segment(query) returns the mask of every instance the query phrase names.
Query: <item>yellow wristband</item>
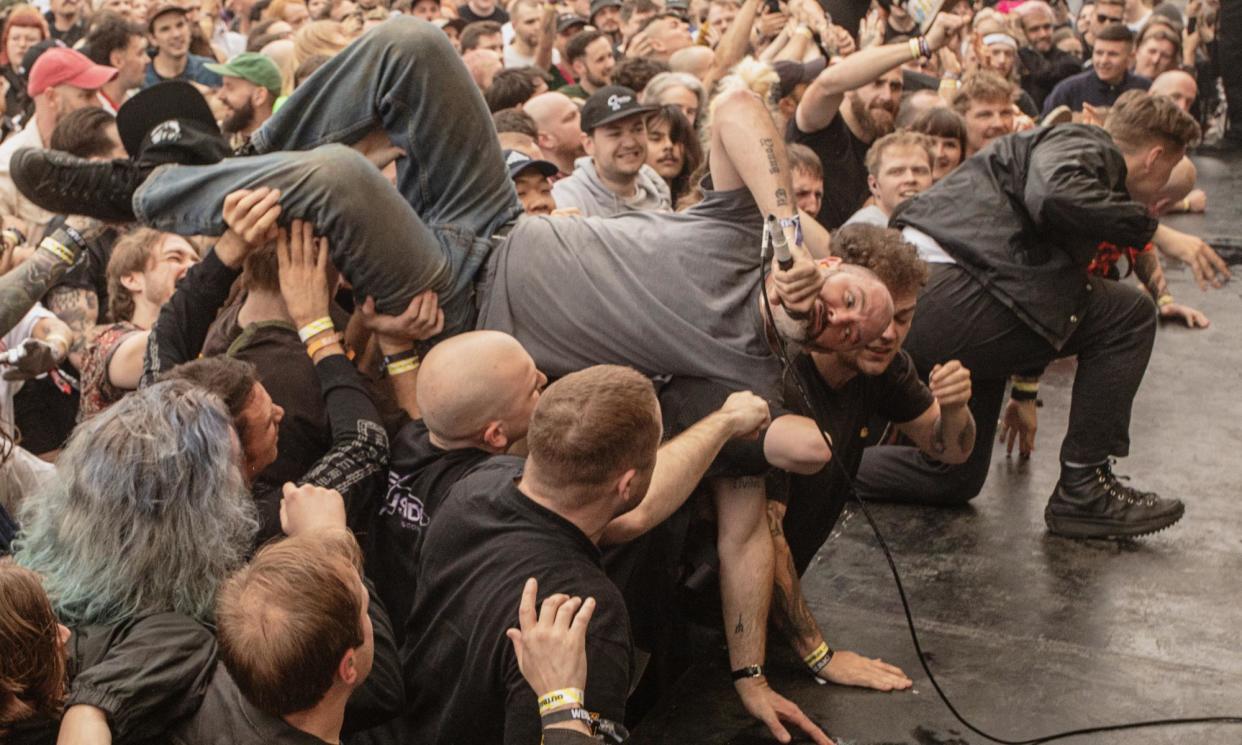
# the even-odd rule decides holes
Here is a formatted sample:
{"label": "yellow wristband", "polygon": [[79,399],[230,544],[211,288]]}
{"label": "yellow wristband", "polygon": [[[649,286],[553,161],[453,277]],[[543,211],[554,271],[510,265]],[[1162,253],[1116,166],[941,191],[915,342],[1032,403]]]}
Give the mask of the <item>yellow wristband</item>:
{"label": "yellow wristband", "polygon": [[73,252],[65,246],[55,241],[50,238],[46,238],[40,243],[39,248],[46,250],[65,264],[71,265],[75,263],[76,258]]}
{"label": "yellow wristband", "polygon": [[308,344],[306,350],[309,357],[314,358],[316,354],[327,347],[341,343],[342,339],[341,334],[334,334],[332,335],[317,339]]}
{"label": "yellow wristband", "polygon": [[1190,212],[1191,210],[1190,201],[1188,196],[1182,200],[1181,205],[1181,211],[1186,212]]}
{"label": "yellow wristband", "polygon": [[394,376],[414,371],[418,369],[420,362],[417,358],[410,358],[388,364],[385,368],[389,376]]}
{"label": "yellow wristband", "polygon": [[1165,293],[1158,298],[1156,302],[1158,308],[1163,308],[1175,302],[1174,298],[1171,294]]}
{"label": "yellow wristband", "polygon": [[828,654],[829,647],[826,641],[822,643],[804,658],[804,661],[808,666],[812,666],[821,659]]}
{"label": "yellow wristband", "polygon": [[541,716],[553,709],[569,704],[575,704],[579,706],[584,706],[584,692],[577,688],[566,688],[554,690],[545,694],[538,699]]}
{"label": "yellow wristband", "polygon": [[908,40],[908,44],[911,55],[911,61],[916,61],[922,56],[920,46],[917,38],[912,38]]}
{"label": "yellow wristband", "polygon": [[302,342],[306,343],[319,334],[334,329],[334,323],[330,317],[325,316],[311,322],[301,327],[298,331],[299,336]]}
{"label": "yellow wristband", "polygon": [[1012,390],[1030,393],[1038,393],[1039,389],[1039,384],[1036,382],[1026,382],[1014,381],[1012,384]]}

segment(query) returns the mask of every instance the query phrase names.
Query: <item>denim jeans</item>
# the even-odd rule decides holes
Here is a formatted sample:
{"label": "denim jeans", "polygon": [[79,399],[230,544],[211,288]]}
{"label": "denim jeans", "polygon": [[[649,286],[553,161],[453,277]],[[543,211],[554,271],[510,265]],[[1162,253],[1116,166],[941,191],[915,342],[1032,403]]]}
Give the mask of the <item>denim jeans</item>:
{"label": "denim jeans", "polygon": [[[375,296],[380,312],[399,314],[415,294],[429,288],[437,292],[445,315],[445,335],[473,328],[475,314],[473,281],[490,249],[491,234],[520,215],[521,207],[505,168],[486,104],[445,35],[431,24],[411,18],[395,18],[383,23],[321,66],[251,138],[258,155],[232,158],[207,166],[163,166],[154,171],[133,197],[138,220],[158,229],[188,235],[220,235],[226,228],[222,214],[224,198],[232,191],[266,186],[281,190],[282,223],[298,218],[314,221],[317,234],[329,237],[333,262],[361,296]],[[368,160],[348,146],[378,127],[408,155],[398,160],[396,190]]]}

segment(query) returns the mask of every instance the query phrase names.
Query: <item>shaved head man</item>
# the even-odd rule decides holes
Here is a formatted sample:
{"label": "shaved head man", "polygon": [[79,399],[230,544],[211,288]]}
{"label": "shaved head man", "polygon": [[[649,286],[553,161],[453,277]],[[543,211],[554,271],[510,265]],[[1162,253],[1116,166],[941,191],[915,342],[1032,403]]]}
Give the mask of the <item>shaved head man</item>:
{"label": "shaved head man", "polygon": [[585,154],[581,127],[579,107],[565,94],[550,92],[530,98],[524,106],[524,110],[535,121],[538,131],[536,142],[545,159],[555,164],[563,174],[570,174],[574,168],[574,161]]}
{"label": "shaved head man", "polygon": [[[525,438],[534,408],[547,381],[520,343],[509,335],[495,331],[472,331],[448,338],[433,348],[419,365],[416,387],[422,419],[407,423],[392,440],[388,491],[378,510],[370,516],[364,547],[378,595],[394,618],[407,618],[413,602],[419,554],[428,527],[456,483],[489,463],[494,455],[503,454],[514,442]],[[404,624],[394,624],[399,644]]]}
{"label": "shaved head man", "polygon": [[1189,112],[1198,96],[1198,86],[1193,76],[1181,70],[1171,70],[1160,74],[1152,83],[1148,93],[1155,95],[1163,95],[1171,99],[1181,110]]}
{"label": "shaved head man", "polygon": [[530,417],[547,378],[537,370],[531,357],[513,337],[497,331],[474,331],[452,337],[437,345],[421,363],[417,385],[417,399],[432,443],[443,449],[476,448],[495,453],[503,452],[511,445],[525,436]]}

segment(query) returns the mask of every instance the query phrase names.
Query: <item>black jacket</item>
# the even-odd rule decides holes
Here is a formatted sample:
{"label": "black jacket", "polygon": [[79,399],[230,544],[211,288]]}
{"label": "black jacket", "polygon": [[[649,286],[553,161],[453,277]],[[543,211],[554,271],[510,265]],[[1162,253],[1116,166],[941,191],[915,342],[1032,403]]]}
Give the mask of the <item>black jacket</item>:
{"label": "black jacket", "polygon": [[1121,153],[1103,129],[1085,125],[1065,125],[1052,128],[1037,128],[998,139],[930,189],[899,206],[890,222],[897,227],[912,226],[930,235],[989,292],[1059,350],[1077,328],[1090,286],[1086,270],[1102,239],[1124,246],[1143,246],[1150,240],[1158,224],[1144,206],[1132,200],[1125,187],[1126,167]]}
{"label": "black jacket", "polygon": [[1030,47],[1024,47],[1017,52],[1021,63],[1021,86],[1030,96],[1038,110],[1042,110],[1046,98],[1059,82],[1082,71],[1082,62],[1077,57],[1054,47],[1045,54],[1041,53]]}

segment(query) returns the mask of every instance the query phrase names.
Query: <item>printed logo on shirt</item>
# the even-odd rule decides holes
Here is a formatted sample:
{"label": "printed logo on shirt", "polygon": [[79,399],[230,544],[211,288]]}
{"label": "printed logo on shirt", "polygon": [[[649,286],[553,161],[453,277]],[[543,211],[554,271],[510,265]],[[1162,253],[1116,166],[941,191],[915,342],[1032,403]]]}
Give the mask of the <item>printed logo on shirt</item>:
{"label": "printed logo on shirt", "polygon": [[429,525],[430,518],[425,509],[424,503],[395,473],[390,473],[389,480],[389,488],[385,502],[381,507],[379,513],[381,517],[396,516],[399,520],[403,529],[410,530],[419,530]]}

